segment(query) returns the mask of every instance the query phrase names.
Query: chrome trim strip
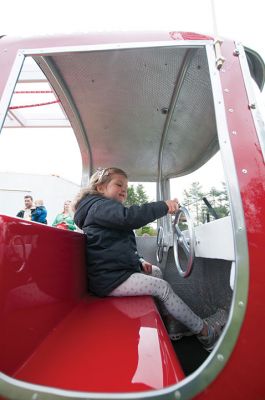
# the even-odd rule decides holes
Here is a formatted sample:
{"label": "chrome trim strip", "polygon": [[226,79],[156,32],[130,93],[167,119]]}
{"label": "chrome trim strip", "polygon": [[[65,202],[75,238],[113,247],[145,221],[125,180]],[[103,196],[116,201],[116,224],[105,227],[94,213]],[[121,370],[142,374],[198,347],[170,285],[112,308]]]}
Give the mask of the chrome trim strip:
{"label": "chrome trim strip", "polygon": [[170,125],[175,108],[177,102],[180,94],[185,77],[192,59],[194,53],[195,53],[196,49],[188,49],[185,55],[179,72],[177,77],[170,103],[169,107],[169,111],[166,118],[161,138],[159,150],[158,161],[158,200],[163,200],[162,183],[162,173],[163,157],[164,147]]}
{"label": "chrome trim strip", "polygon": [[0,133],[1,133],[8,110],[16,84],[18,80],[21,69],[22,69],[25,58],[25,57],[22,52],[18,52],[15,59],[9,75],[9,77],[2,95],[0,103]]}
{"label": "chrome trim strip", "polygon": [[211,41],[209,40],[205,41],[201,40],[193,40],[189,41],[185,40],[179,41],[174,41],[169,41],[143,42],[135,42],[103,44],[92,45],[72,46],[59,47],[30,49],[22,49],[21,51],[24,55],[37,56],[42,56],[55,54],[62,53],[69,53],[93,51],[101,51],[129,49],[145,48],[168,47],[178,47],[193,48],[204,47]]}
{"label": "chrome trim strip", "polygon": [[222,370],[229,358],[238,337],[245,313],[247,302],[249,279],[249,264],[247,240],[246,230],[243,210],[241,198],[230,140],[225,111],[221,83],[219,76],[219,72],[215,67],[215,55],[213,46],[207,45],[206,49],[209,62],[209,67],[213,89],[214,105],[215,105],[217,129],[221,155],[223,163],[229,198],[231,209],[231,216],[234,238],[236,271],[234,292],[228,322],[214,350],[201,366],[194,373],[184,380],[183,387],[180,382],[179,391],[181,395],[181,399],[189,399],[196,394],[204,389],[217,375]]}
{"label": "chrome trim strip", "polygon": [[56,67],[50,57],[36,57],[34,59],[41,69],[49,77],[49,81],[53,86],[53,88],[65,109],[64,110],[71,124],[77,140],[79,147],[81,155],[82,161],[82,179],[81,186],[86,186],[88,183],[90,175],[93,170],[93,161],[90,143],[85,132],[85,129],[81,119],[80,115],[73,99],[65,83],[59,73]]}
{"label": "chrome trim strip", "polygon": [[251,76],[246,55],[244,48],[240,43],[236,43],[236,48],[239,52],[239,55],[238,55],[246,88],[248,99],[249,104],[249,108],[251,111],[256,130],[261,149],[264,163],[265,161],[265,125],[261,114],[257,106],[256,98],[255,96],[254,89],[251,82],[253,78]]}

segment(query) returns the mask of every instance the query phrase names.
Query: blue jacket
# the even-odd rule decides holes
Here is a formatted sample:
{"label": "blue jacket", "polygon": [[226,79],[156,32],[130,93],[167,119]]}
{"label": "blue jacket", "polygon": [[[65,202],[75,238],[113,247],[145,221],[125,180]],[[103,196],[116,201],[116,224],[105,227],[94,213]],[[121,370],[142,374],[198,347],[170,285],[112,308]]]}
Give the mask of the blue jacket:
{"label": "blue jacket", "polygon": [[31,215],[31,220],[37,222],[45,224],[47,224],[47,218],[46,220],[47,215],[47,211],[45,207],[43,206],[39,206],[34,210],[33,211]]}
{"label": "blue jacket", "polygon": [[132,206],[127,208],[117,201],[100,196],[94,195],[87,195],[79,204],[76,211],[74,219],[77,226],[83,230],[86,235],[87,269],[89,281],[89,288],[91,292],[99,296],[106,296],[113,290],[128,278],[132,274],[141,271],[140,266],[139,256],[137,252],[135,237],[133,230],[141,227],[167,214],[168,208],[165,202],[161,201],[145,204],[141,206]]}

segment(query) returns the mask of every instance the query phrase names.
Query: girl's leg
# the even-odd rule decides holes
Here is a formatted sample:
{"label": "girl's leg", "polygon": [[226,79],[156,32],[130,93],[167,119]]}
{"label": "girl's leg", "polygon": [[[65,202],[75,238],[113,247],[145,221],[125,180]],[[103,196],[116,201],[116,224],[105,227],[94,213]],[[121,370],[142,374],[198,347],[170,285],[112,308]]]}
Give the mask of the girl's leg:
{"label": "girl's leg", "polygon": [[136,273],[131,275],[128,279],[110,293],[109,296],[121,297],[126,296],[130,296],[151,295],[159,299],[170,314],[189,328],[193,332],[197,334],[201,332],[203,328],[203,320],[194,313],[174,292],[170,285],[162,279],[157,278],[153,276],[140,273]]}
{"label": "girl's leg", "polygon": [[156,265],[152,265],[152,271],[151,276],[162,279],[163,277],[161,269],[157,266]]}
{"label": "girl's leg", "polygon": [[[166,318],[170,318],[175,321],[175,319],[171,316],[170,315],[167,309],[163,303],[157,298],[156,297],[157,306],[161,315]],[[163,279],[163,275],[161,270],[158,266],[154,265],[152,265],[152,271],[151,276],[161,279]]]}

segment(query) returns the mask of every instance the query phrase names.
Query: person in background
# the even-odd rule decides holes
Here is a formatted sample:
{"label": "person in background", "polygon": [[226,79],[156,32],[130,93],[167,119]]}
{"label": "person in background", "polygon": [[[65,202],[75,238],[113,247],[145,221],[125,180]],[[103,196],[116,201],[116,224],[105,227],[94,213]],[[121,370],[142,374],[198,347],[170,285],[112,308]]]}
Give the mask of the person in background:
{"label": "person in background", "polygon": [[53,223],[52,222],[52,226],[62,229],[69,230],[73,231],[76,230],[76,226],[73,219],[73,214],[71,206],[71,202],[70,200],[66,200],[64,204],[64,208],[62,212],[57,215]]}
{"label": "person in background", "polygon": [[34,209],[31,216],[31,220],[37,222],[44,224],[47,224],[47,211],[45,206],[44,205],[43,200],[39,199],[40,200],[35,200],[35,211]]}
{"label": "person in background", "polygon": [[33,197],[30,195],[26,195],[25,194],[24,199],[25,208],[19,211],[16,215],[17,217],[22,218],[29,221],[32,220],[32,214],[36,208],[33,202]]}

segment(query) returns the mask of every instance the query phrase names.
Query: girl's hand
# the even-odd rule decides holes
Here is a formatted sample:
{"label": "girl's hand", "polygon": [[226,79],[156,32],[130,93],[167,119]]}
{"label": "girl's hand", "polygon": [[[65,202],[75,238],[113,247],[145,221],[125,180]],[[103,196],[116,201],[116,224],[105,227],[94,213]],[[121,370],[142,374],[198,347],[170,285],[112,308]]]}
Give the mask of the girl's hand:
{"label": "girl's hand", "polygon": [[142,268],[143,272],[147,274],[151,274],[152,272],[152,264],[146,261],[143,261],[142,264]]}
{"label": "girl's hand", "polygon": [[165,201],[168,207],[168,213],[170,214],[174,214],[178,211],[179,207],[179,204],[178,199],[172,199],[174,200],[169,200]]}

